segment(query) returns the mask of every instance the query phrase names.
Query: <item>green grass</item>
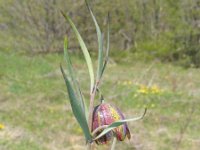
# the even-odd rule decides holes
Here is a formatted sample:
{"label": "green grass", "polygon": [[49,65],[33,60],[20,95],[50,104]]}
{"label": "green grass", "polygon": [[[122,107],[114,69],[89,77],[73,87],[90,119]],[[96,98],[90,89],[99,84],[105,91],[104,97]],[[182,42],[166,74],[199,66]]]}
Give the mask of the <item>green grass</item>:
{"label": "green grass", "polygon": [[[134,61],[130,63],[123,62],[122,64],[115,63],[111,60],[105,73],[101,87],[103,93],[106,101],[115,105],[122,109],[127,118],[133,117],[141,114],[147,105],[148,111],[146,117],[141,121],[129,123],[129,127],[132,134],[132,137],[130,141],[121,142],[117,144],[117,150],[125,149],[164,150],[178,149],[183,150],[198,150],[200,145],[200,103],[199,99],[200,95],[200,70],[196,69],[186,69],[168,64],[162,64],[158,62],[150,62]],[[63,56],[58,54],[53,54],[34,56],[28,56],[16,54],[9,54],[4,52],[0,52],[0,124],[4,124],[5,128],[0,131],[0,149],[4,150],[43,150],[80,149],[84,148],[85,142],[83,138],[81,130],[73,116],[68,99],[65,86],[59,68],[60,62],[63,62]],[[89,79],[83,59],[78,56],[73,56],[73,62],[80,80],[81,86],[86,99],[88,99]],[[154,94],[151,93],[145,94],[138,92],[141,84],[147,86],[157,85],[162,92]],[[103,149],[107,147],[99,145],[98,149]],[[99,104],[97,99],[96,104]]]}

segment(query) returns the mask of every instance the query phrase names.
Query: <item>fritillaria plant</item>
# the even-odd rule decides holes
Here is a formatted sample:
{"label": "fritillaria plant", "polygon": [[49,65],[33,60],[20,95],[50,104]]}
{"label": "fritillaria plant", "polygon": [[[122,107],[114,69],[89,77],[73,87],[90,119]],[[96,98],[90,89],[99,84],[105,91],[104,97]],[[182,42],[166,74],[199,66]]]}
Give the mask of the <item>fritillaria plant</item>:
{"label": "fritillaria plant", "polygon": [[63,12],[61,12],[64,17],[71,26],[75,34],[86,61],[87,67],[89,72],[90,82],[90,87],[89,91],[90,95],[89,107],[87,106],[83,95],[75,74],[70,57],[68,51],[68,42],[66,37],[64,43],[64,58],[67,68],[67,75],[64,71],[62,65],[60,65],[61,71],[65,81],[67,89],[72,110],[74,115],[82,130],[84,134],[88,149],[92,149],[94,144],[92,143],[102,144],[106,144],[113,139],[113,143],[110,149],[114,149],[116,141],[123,141],[126,137],[131,138],[130,132],[128,127],[127,122],[132,121],[136,121],[142,119],[146,112],[146,108],[143,115],[139,117],[130,119],[126,119],[120,110],[116,107],[108,103],[106,103],[102,95],[98,106],[94,107],[95,96],[100,89],[99,85],[101,81],[102,77],[108,61],[109,47],[109,14],[108,18],[107,45],[105,51],[104,49],[103,40],[103,36],[99,26],[93,13],[89,6],[87,1],[85,1],[88,9],[94,22],[96,28],[98,43],[98,62],[96,79],[94,75],[93,64],[90,55],[86,46],[81,36],[71,18]]}

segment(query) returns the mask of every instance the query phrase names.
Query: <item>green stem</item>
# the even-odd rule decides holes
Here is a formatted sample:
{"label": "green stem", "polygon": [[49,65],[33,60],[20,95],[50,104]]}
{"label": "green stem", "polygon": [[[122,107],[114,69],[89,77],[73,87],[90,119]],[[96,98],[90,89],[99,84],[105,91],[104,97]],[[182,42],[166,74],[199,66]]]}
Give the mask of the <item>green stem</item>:
{"label": "green stem", "polygon": [[89,142],[87,145],[87,150],[91,150],[91,144]]}
{"label": "green stem", "polygon": [[96,148],[93,146],[96,146],[92,143],[88,143],[87,145],[87,149],[85,150],[94,150]]}
{"label": "green stem", "polygon": [[96,93],[99,83],[99,81],[97,81],[93,89],[93,90],[90,95],[90,102],[89,111],[89,115],[88,119],[89,121],[88,120],[89,129],[92,130],[92,121],[93,113],[94,105],[94,101]]}
{"label": "green stem", "polygon": [[115,150],[116,142],[117,142],[117,138],[115,137],[114,136],[113,142],[111,148],[111,150]]}

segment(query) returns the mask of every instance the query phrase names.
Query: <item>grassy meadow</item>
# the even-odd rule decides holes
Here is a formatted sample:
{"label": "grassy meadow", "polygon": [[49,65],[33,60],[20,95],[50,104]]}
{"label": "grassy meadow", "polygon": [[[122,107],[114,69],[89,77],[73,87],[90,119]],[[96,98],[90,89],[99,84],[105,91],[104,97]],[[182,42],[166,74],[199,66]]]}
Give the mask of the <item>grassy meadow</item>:
{"label": "grassy meadow", "polygon": [[[116,149],[121,150],[199,150],[200,142],[200,70],[192,68],[187,69],[169,64],[163,64],[157,61],[147,61],[149,62],[135,60],[129,61],[122,61],[118,63],[111,57],[110,61],[104,76],[101,88],[106,101],[118,106],[124,113],[128,119],[143,113],[145,107],[149,108],[144,119],[136,122],[128,123],[132,136],[130,141],[126,140],[118,143]],[[85,143],[82,132],[73,116],[69,102],[65,85],[59,67],[60,62],[63,62],[63,55],[59,54],[35,55],[32,56],[12,53],[0,52],[0,150],[79,150],[84,149]],[[80,81],[83,92],[86,99],[88,98],[89,80],[88,73],[83,58],[77,54],[70,54],[73,56],[72,60]],[[105,146],[98,146],[96,150],[109,149]],[[95,103],[98,104],[98,95]]]}

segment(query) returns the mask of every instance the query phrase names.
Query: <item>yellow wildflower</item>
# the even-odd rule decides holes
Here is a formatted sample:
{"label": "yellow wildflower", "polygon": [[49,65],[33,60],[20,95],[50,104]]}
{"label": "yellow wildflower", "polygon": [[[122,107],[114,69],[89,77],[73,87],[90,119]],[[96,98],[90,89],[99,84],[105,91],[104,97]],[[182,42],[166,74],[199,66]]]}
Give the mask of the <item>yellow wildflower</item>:
{"label": "yellow wildflower", "polygon": [[5,128],[6,127],[2,124],[0,124],[0,130]]}
{"label": "yellow wildflower", "polygon": [[139,90],[137,91],[140,93],[144,94],[148,94],[149,92],[148,88],[146,86],[142,85],[141,85]]}
{"label": "yellow wildflower", "polygon": [[157,94],[162,92],[162,90],[156,85],[151,86],[153,87],[148,87],[144,85],[140,85],[138,92],[144,94]]}
{"label": "yellow wildflower", "polygon": [[161,91],[157,85],[153,85],[151,88],[151,93],[157,94],[155,93],[161,93]]}

